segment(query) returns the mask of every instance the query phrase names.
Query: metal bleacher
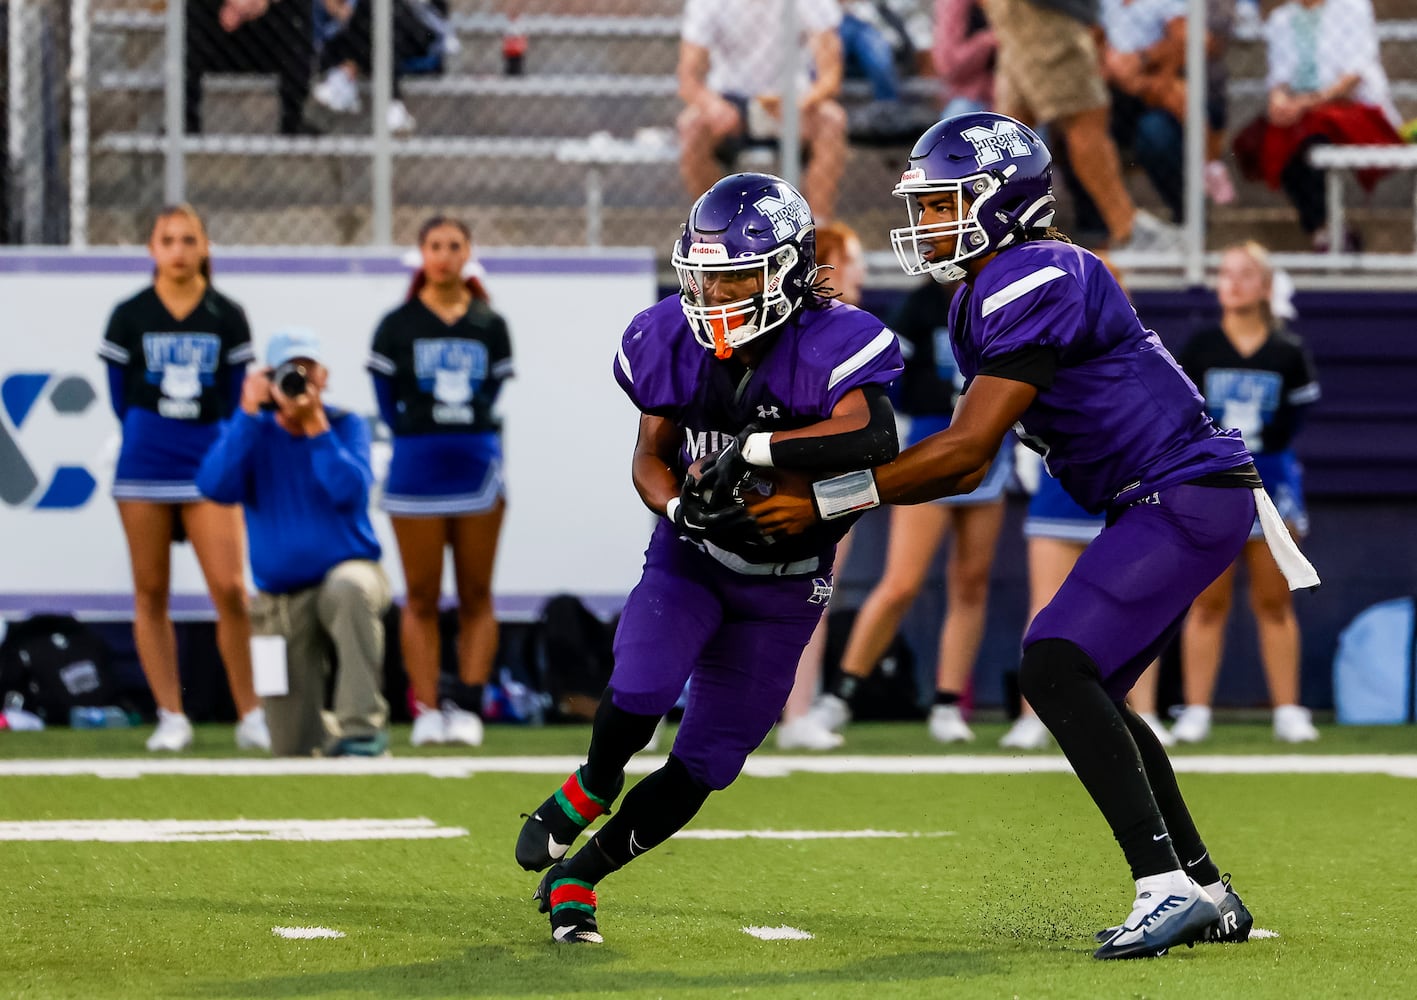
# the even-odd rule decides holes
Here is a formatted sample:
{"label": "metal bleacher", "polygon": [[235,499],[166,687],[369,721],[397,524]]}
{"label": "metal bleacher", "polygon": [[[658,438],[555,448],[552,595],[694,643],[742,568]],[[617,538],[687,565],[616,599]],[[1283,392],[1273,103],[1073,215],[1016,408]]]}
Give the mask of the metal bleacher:
{"label": "metal bleacher", "polygon": [[[502,0],[453,0],[453,19],[462,48],[438,77],[407,77],[403,99],[420,124],[415,135],[394,140],[395,239],[406,240],[429,207],[459,212],[473,221],[483,242],[521,245],[654,242],[673,230],[687,205],[675,160],[673,125],[679,106],[675,76],[680,6],[657,0],[519,0],[521,27],[531,40],[524,76],[502,77],[500,44],[506,21]],[[370,238],[369,114],[319,119],[329,135],[289,137],[273,134],[277,105],[273,77],[207,76],[204,105],[206,135],[186,137],[188,198],[202,205],[224,242],[360,243]],[[90,74],[92,141],[90,240],[96,243],[134,241],[161,195],[163,14],[146,0],[93,0],[93,50],[97,56]],[[898,175],[902,149],[853,146],[842,187],[841,216],[860,230],[869,247],[880,248],[899,208],[881,195]],[[1241,181],[1236,205],[1210,209],[1209,242],[1214,247],[1240,237],[1257,237],[1279,249],[1306,249],[1293,212],[1280,193]],[[1376,0],[1384,57],[1402,116],[1417,119],[1417,26],[1409,0]],[[1413,199],[1403,181],[1384,181],[1370,201],[1351,204],[1346,215],[1363,230],[1369,250],[1413,251]],[[1232,40],[1229,51],[1229,128],[1237,131],[1264,107],[1265,48],[1261,34],[1251,31]],[[927,110],[939,100],[935,80],[910,80],[910,101]],[[1158,204],[1144,178],[1135,171],[1128,181],[1142,205]],[[861,85],[847,85],[847,107],[863,105],[869,96]]]}

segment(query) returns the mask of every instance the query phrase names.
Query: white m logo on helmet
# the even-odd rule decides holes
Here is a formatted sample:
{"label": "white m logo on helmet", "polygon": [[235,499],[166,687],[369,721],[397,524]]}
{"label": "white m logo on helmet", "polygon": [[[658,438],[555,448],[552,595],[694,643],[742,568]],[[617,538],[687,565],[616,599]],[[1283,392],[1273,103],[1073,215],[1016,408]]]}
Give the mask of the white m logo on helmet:
{"label": "white m logo on helmet", "polygon": [[810,213],[803,202],[799,200],[789,200],[768,195],[755,202],[754,207],[768,218],[773,226],[774,238],[779,241],[784,241],[794,236],[805,226],[811,223]]}
{"label": "white m logo on helmet", "polygon": [[980,125],[965,130],[960,134],[975,147],[978,162],[981,167],[1000,161],[1005,157],[1024,156],[1030,154],[1030,148],[1025,138],[1014,122],[1003,121],[995,123],[992,127]]}

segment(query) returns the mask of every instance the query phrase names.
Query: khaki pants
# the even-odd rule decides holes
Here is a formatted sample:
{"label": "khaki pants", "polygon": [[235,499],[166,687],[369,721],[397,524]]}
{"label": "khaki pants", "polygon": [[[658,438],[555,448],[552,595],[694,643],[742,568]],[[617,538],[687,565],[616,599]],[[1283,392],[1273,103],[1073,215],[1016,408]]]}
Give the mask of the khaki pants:
{"label": "khaki pants", "polygon": [[1076,114],[1109,106],[1109,95],[1101,76],[1099,57],[1090,26],[1057,11],[1036,6],[1029,0],[983,0],[982,6],[998,40],[994,106],[1001,112],[1038,127],[1060,122]]}
{"label": "khaki pants", "polygon": [[[264,700],[274,756],[308,756],[324,749],[331,740],[372,736],[386,728],[389,707],[381,692],[384,645],[383,615],[391,603],[391,587],[379,564],[364,560],[350,560],[333,567],[320,585],[287,595],[257,593],[251,609],[254,634],[284,636],[287,647],[288,694]],[[333,705],[333,732],[323,713],[326,680],[331,666],[331,651],[338,662]]]}

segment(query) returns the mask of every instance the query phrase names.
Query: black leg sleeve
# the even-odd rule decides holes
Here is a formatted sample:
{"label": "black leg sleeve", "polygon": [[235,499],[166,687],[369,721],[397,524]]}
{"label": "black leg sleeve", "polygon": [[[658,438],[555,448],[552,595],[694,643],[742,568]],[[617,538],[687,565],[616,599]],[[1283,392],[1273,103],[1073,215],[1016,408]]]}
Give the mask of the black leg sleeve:
{"label": "black leg sleeve", "polygon": [[1168,756],[1152,730],[1137,714],[1124,704],[1117,704],[1119,711],[1138,748],[1152,791],[1185,873],[1204,886],[1220,880],[1219,869],[1210,857],[1180,792],[1175,774]]}
{"label": "black leg sleeve", "polygon": [[1046,638],[1025,649],[1020,672],[1020,689],[1052,734],[1111,828],[1137,879],[1181,868],[1135,742],[1116,706],[1103,690],[1097,665],[1073,642]]}
{"label": "black leg sleeve", "polygon": [[609,801],[613,799],[619,788],[625,766],[631,757],[649,744],[660,717],[635,714],[616,708],[612,702],[612,691],[607,689],[600,702],[593,724],[592,735],[586,765],[582,772],[582,778],[588,791]]}
{"label": "black leg sleeve", "polygon": [[667,840],[686,825],[700,809],[712,790],[693,779],[679,759],[671,754],[663,767],[644,778],[629,791],[616,812],[586,845],[563,868],[563,875],[596,884],[605,876]]}

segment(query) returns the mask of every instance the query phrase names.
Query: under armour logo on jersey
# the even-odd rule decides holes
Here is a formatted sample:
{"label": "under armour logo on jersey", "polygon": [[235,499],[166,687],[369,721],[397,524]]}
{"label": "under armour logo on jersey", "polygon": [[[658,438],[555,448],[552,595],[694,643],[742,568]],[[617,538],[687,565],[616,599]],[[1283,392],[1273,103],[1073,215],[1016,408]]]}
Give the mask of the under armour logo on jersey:
{"label": "under armour logo on jersey", "polygon": [[808,598],[808,602],[815,605],[826,605],[833,594],[833,585],[825,578],[813,578],[812,583],[813,589],[812,593]]}
{"label": "under armour logo on jersey", "polygon": [[998,122],[991,126],[975,126],[963,131],[960,135],[974,146],[979,165],[983,166],[998,162],[1006,157],[1027,156],[1031,150],[1024,136],[1014,122]]}
{"label": "under armour logo on jersey", "polygon": [[773,227],[774,238],[781,241],[791,238],[802,228],[811,223],[811,215],[804,201],[799,200],[788,200],[768,195],[754,203],[754,207],[768,217]]}
{"label": "under armour logo on jersey", "polygon": [[780,418],[780,413],[777,405],[770,405],[770,406],[759,404],[757,407],[757,415],[760,419],[775,418]]}

